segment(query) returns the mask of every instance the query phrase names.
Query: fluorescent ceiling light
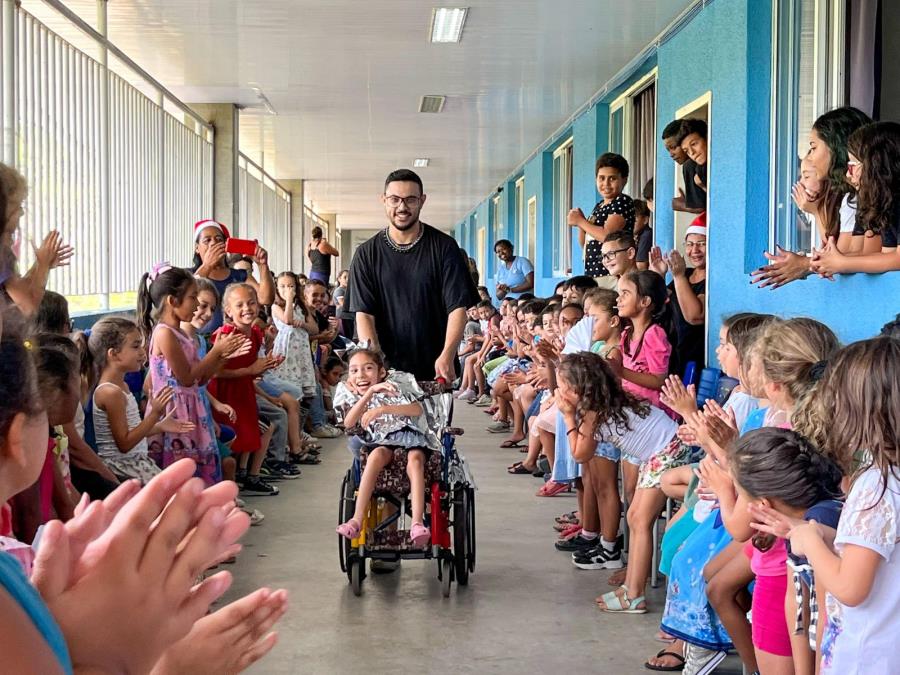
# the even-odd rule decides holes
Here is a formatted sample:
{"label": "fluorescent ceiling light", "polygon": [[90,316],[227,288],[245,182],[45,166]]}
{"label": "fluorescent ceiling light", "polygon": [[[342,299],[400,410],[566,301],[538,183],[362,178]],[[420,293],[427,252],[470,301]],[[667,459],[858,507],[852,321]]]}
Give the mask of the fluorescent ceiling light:
{"label": "fluorescent ceiling light", "polygon": [[439,113],[442,111],[446,101],[446,97],[442,95],[425,95],[420,99],[419,112],[422,113]]}
{"label": "fluorescent ceiling light", "polygon": [[428,166],[430,160],[427,158],[417,158],[413,160],[413,168],[423,168]]}
{"label": "fluorescent ceiling light", "polygon": [[468,8],[444,8],[433,8],[431,27],[431,42],[436,43],[460,43],[462,31],[467,17]]}

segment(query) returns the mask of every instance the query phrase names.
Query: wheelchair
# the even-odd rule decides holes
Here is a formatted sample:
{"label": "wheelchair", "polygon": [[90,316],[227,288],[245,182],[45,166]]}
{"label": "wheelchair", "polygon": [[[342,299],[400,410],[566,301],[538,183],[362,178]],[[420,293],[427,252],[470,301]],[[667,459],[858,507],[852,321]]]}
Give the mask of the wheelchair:
{"label": "wheelchair", "polygon": [[[431,542],[423,548],[415,548],[409,538],[408,528],[411,524],[410,486],[406,471],[406,450],[395,451],[394,459],[380,474],[358,538],[350,540],[338,535],[339,559],[342,572],[346,573],[354,595],[360,596],[366,573],[366,560],[398,561],[402,559],[431,559],[437,561],[437,574],[444,597],[449,597],[453,581],[464,587],[475,568],[476,547],[475,528],[475,484],[465,458],[458,453],[454,439],[463,434],[462,429],[452,427],[452,394],[442,382],[419,382],[425,395],[421,400],[429,427],[441,441],[441,451],[432,451],[425,465],[425,483],[426,487],[424,524],[431,529]],[[338,516],[338,525],[351,518],[356,506],[357,488],[366,458],[365,454],[354,461],[342,480]]]}

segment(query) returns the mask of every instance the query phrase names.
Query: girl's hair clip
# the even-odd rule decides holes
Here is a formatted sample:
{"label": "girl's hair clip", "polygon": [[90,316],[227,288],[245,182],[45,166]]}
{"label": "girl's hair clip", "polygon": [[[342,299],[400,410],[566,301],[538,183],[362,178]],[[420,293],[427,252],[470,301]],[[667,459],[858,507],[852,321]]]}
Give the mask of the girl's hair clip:
{"label": "girl's hair clip", "polygon": [[27,350],[31,351],[33,347],[32,341],[28,340],[23,340],[23,345],[26,349]]}
{"label": "girl's hair clip", "polygon": [[154,264],[149,273],[148,272],[147,287],[149,289],[151,284],[162,274],[174,268],[173,265],[167,261],[162,261]]}

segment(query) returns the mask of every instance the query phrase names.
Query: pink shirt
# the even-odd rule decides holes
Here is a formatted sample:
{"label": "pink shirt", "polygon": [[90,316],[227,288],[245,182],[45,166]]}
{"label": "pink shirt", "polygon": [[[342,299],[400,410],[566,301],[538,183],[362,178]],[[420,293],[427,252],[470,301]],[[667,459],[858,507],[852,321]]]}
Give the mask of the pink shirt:
{"label": "pink shirt", "polygon": [[[623,367],[638,373],[648,373],[656,375],[664,375],[668,373],[669,361],[672,348],[664,330],[661,326],[654,324],[649,327],[639,341],[628,343],[631,332],[631,327],[624,329],[620,343],[622,347]],[[660,407],[660,391],[641,386],[623,379],[622,383],[623,389]],[[629,348],[624,348],[627,343]]]}

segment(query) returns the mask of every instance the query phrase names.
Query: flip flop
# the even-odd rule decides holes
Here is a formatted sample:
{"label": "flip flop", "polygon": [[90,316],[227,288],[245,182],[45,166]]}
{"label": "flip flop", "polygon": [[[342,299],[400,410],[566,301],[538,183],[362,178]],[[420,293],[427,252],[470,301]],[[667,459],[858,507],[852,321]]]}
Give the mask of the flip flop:
{"label": "flip flop", "polygon": [[673,657],[681,662],[679,665],[671,666],[663,666],[651,664],[649,661],[645,662],[644,667],[649,670],[655,671],[672,672],[680,671],[684,669],[686,661],[684,656],[675,652],[663,649],[656,654],[656,658],[661,658],[667,656]]}
{"label": "flip flop", "polygon": [[560,483],[552,481],[548,481],[536,494],[536,496],[543,497],[552,497],[566,491],[570,491],[570,486],[565,483]]}
{"label": "flip flop", "polygon": [[515,475],[523,475],[530,474],[531,470],[527,469],[522,462],[518,462],[508,467],[508,473]]}
{"label": "flip flop", "polygon": [[500,448],[508,449],[513,448],[523,448],[522,440],[515,441],[513,440],[507,440],[500,444]]}

